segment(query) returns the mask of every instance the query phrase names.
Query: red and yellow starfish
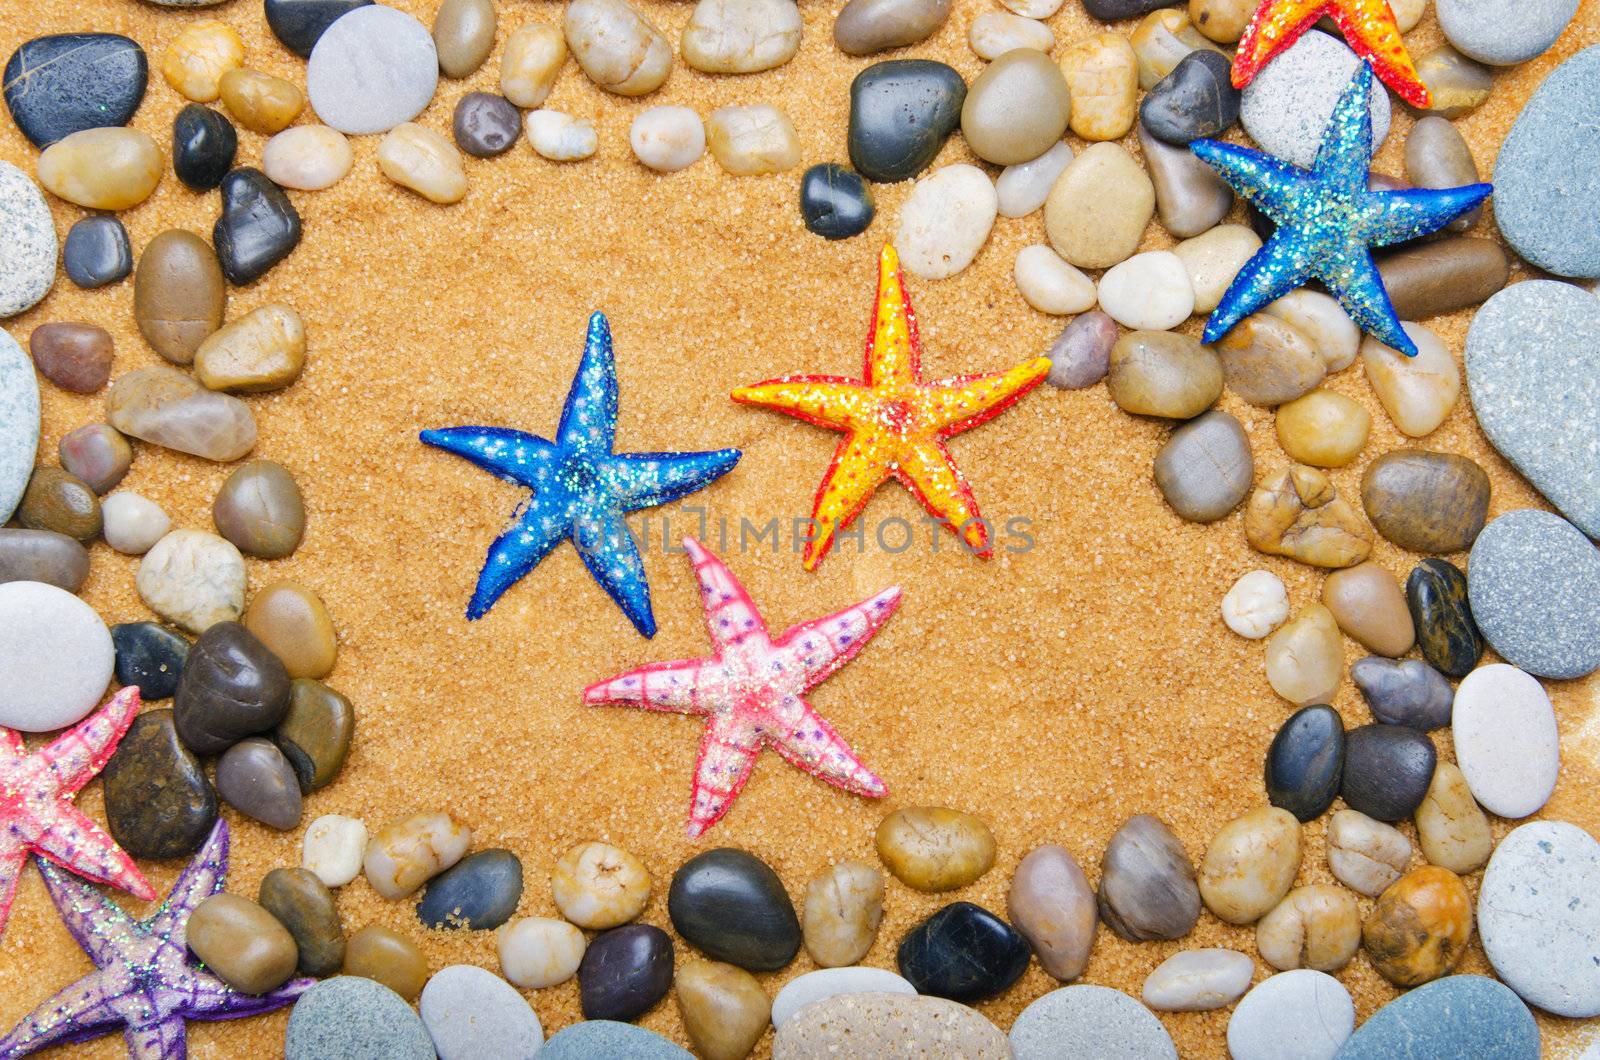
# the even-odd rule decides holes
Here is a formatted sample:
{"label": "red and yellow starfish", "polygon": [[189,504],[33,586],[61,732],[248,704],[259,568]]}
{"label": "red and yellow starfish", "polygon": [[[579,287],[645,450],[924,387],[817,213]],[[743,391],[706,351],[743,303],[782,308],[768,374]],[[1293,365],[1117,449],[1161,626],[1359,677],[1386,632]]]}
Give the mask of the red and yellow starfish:
{"label": "red and yellow starfish", "polygon": [[1408,55],[1388,0],[1263,0],[1253,15],[1238,44],[1232,64],[1231,78],[1234,86],[1243,89],[1273,57],[1296,42],[1305,31],[1326,15],[1337,24],[1350,48],[1372,64],[1376,76],[1408,102],[1421,109],[1430,106],[1431,95]]}
{"label": "red and yellow starfish", "polygon": [[851,524],[879,485],[892,475],[906,485],[929,511],[959,535],[973,552],[985,558],[991,554],[989,535],[969,486],[944,444],[946,439],[998,415],[1037,385],[1050,369],[1048,358],[1035,358],[1003,372],[960,376],[929,382],[921,379],[921,349],[914,312],[904,286],[895,249],[886,245],[880,256],[878,288],[862,379],[814,375],[791,375],[733,391],[734,401],[767,407],[845,433],[814,500],[812,532],[803,553],[804,568],[813,571],[827,554],[838,531]]}

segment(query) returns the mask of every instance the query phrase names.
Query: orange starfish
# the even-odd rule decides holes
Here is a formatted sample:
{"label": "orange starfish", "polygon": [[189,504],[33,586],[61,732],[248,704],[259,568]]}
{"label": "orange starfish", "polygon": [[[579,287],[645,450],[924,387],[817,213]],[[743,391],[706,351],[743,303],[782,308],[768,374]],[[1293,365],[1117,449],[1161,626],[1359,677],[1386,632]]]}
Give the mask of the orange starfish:
{"label": "orange starfish", "polygon": [[1431,104],[1431,95],[1409,57],[1388,0],[1263,0],[1253,15],[1237,45],[1230,77],[1235,88],[1244,88],[1273,57],[1296,42],[1305,31],[1326,15],[1336,23],[1351,49],[1371,63],[1378,77],[1410,104],[1423,109]]}
{"label": "orange starfish", "polygon": [[837,532],[853,521],[881,483],[892,475],[906,485],[929,511],[963,539],[971,551],[985,558],[992,554],[988,532],[968,483],[944,445],[946,439],[998,415],[1037,385],[1049,371],[1051,361],[1040,356],[1003,372],[923,381],[920,366],[921,348],[913,308],[904,286],[895,249],[886,245],[880,256],[878,290],[861,379],[815,375],[791,375],[733,391],[734,401],[772,408],[814,424],[845,432],[814,500],[813,529],[802,556],[805,569],[814,570],[830,550]]}

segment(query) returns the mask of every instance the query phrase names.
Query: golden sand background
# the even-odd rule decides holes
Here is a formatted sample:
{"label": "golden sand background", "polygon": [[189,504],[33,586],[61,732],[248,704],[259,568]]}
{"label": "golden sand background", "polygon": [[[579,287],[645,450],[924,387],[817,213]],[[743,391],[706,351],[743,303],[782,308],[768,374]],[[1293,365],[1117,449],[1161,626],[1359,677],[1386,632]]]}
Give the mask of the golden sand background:
{"label": "golden sand background", "polygon": [[[634,163],[626,139],[631,116],[651,104],[779,104],[798,126],[806,164],[844,159],[849,80],[872,60],[842,56],[830,40],[837,3],[802,2],[804,42],[791,64],[757,76],[706,76],[679,64],[663,89],[639,101],[604,94],[569,63],[548,104],[595,120],[598,158],[564,166],[538,159],[524,141],[500,159],[465,161],[472,189],[462,204],[440,208],[386,182],[375,167],[376,136],[355,139],[355,170],[331,191],[292,194],[306,227],[299,250],[254,286],[232,292],[229,319],[274,299],[297,307],[311,336],[306,374],[283,393],[249,399],[262,428],[256,454],[289,466],[308,498],[309,531],[292,558],[248,562],[251,590],[282,576],[314,586],[330,606],[343,642],[331,683],[358,705],[356,746],[338,782],[308,799],[304,822],[335,811],[378,825],[419,811],[445,809],[472,826],[475,848],[509,847],[526,867],[520,915],[554,915],[547,872],[571,844],[601,838],[640,854],[657,880],[644,920],[670,929],[663,896],[674,868],[711,845],[745,846],[775,866],[798,904],[809,876],[841,857],[873,857],[873,828],[896,806],[940,803],[981,813],[999,839],[998,865],[972,887],[950,895],[919,895],[890,879],[884,928],[866,963],[890,968],[902,932],[948,900],[968,899],[1000,913],[1015,863],[1040,842],[1062,843],[1096,880],[1103,846],[1127,815],[1150,811],[1170,823],[1195,860],[1225,820],[1265,802],[1260,773],[1266,747],[1290,708],[1265,683],[1262,646],[1229,633],[1218,601],[1236,576],[1262,565],[1285,578],[1295,610],[1319,598],[1320,572],[1248,549],[1238,513],[1211,527],[1181,522],[1159,498],[1149,468],[1167,427],[1120,413],[1100,386],[1076,393],[1045,388],[951,446],[990,519],[1031,518],[1037,547],[985,563],[958,552],[952,537],[896,555],[843,543],[814,575],[788,550],[728,556],[775,629],[815,617],[898,582],[906,601],[872,645],[812,698],[891,789],[881,802],[841,794],[767,754],[731,814],[700,843],[684,838],[697,720],[580,706],[581,687],[641,663],[704,653],[707,644],[688,562],[661,552],[659,514],[646,562],[661,632],[643,641],[563,546],[476,624],[462,616],[483,552],[521,498],[520,491],[415,440],[418,428],[476,422],[552,432],[594,308],[610,315],[621,383],[620,450],[743,448],[740,466],[690,502],[737,523],[804,516],[836,440],[830,433],[728,401],[732,387],[787,372],[857,372],[881,247],[911,184],[876,188],[880,215],[865,237],[831,244],[804,231],[796,207],[799,173],[734,179],[709,158],[665,178]],[[1063,323],[1027,308],[1010,277],[1016,251],[1044,238],[1041,215],[1000,220],[974,266],[946,282],[911,281],[931,376],[998,369],[1044,351]],[[151,89],[133,124],[167,147],[180,98],[154,70],[163,46],[191,22],[220,17],[243,34],[249,65],[304,84],[304,64],[269,35],[258,0],[186,12],[125,0],[9,0],[0,11],[0,53],[39,33],[103,29],[136,38],[152,57]],[[88,968],[30,868],[0,948],[0,1024],[8,1025]],[[1600,831],[1600,679],[1548,684],[1560,720],[1564,761],[1556,794],[1541,814]],[[1550,54],[1498,75],[1490,102],[1458,123],[1487,178],[1504,132],[1534,88],[1564,58],[1600,37],[1600,5],[1590,0]],[[42,306],[5,324],[20,342],[47,320],[92,320],[116,336],[116,373],[160,362],[133,328],[131,282],[83,293],[63,277]],[[210,501],[230,469],[143,444],[124,486],[159,501],[179,526],[211,529]],[[419,943],[435,968],[462,961],[498,970],[492,932],[434,933],[358,880],[338,893],[347,930],[382,922]],[[1253,934],[1207,916],[1179,942],[1128,944],[1102,929],[1084,980],[1137,993],[1147,972],[1179,949],[1226,944],[1254,954]],[[1544,503],[1485,443],[1465,395],[1425,447],[1471,455],[1492,475],[1491,514]],[[553,0],[499,0],[499,45],[467,82],[444,81],[420,122],[447,135],[455,102],[469,89],[495,90],[504,37],[519,25],[561,18]],[[169,226],[210,234],[219,199],[189,191],[168,173],[152,200],[122,215],[137,250]],[[228,812],[235,838],[230,890],[249,895],[271,867],[298,864],[301,831],[278,833]],[[151,618],[132,589],[137,561],[97,545],[85,596],[109,622]],[[281,1047],[285,1014],[189,1028],[195,1056],[268,1055]],[[1332,477],[1353,500],[1366,461],[1405,444],[1354,366],[1328,383],[1372,409],[1374,428],[1361,460]],[[984,66],[965,43],[968,24],[995,0],[962,0],[934,39],[895,54],[943,59],[971,80]],[[102,417],[101,401],[43,385],[45,463],[64,432]],[[1163,1016],[1184,1057],[1223,1057],[1226,1011]],[[1226,395],[1221,404],[1249,430],[1260,472],[1283,465],[1270,414]],[[1003,1027],[1056,983],[1034,965],[1011,991],[979,1007]],[[1359,955],[1341,974],[1363,1019],[1396,994]],[[579,1019],[576,983],[527,994],[549,1033]],[[1600,1027],[1539,1015],[1550,1054],[1575,1055]],[[923,514],[906,492],[891,484],[864,511],[867,524]],[[1300,883],[1328,881],[1322,819],[1307,826]],[[1098,28],[1071,0],[1050,22],[1061,47]],[[1375,168],[1398,175],[1410,117],[1401,105]],[[37,153],[3,120],[0,156],[32,173]],[[675,0],[645,5],[675,43],[692,6]],[[1429,321],[1459,358],[1469,312]],[[640,1022],[687,1044],[670,999]],[[1348,679],[1335,704],[1352,727],[1370,716]],[[1401,579],[1417,559],[1380,540],[1374,556]],[[803,953],[786,971],[761,977],[769,994],[813,965]],[[1431,15],[1407,40],[1417,54],[1442,40]],[[259,164],[263,137],[241,130],[240,164]],[[393,0],[430,25],[437,0]],[[84,1056],[123,1055],[115,1035],[83,1047]],[[181,865],[143,863],[161,891]],[[83,212],[52,199],[59,234]],[[937,164],[972,160],[956,135]],[[1486,971],[1476,939],[1461,971]],[[100,817],[98,783],[80,801]],[[1153,222],[1145,246],[1171,243]]]}

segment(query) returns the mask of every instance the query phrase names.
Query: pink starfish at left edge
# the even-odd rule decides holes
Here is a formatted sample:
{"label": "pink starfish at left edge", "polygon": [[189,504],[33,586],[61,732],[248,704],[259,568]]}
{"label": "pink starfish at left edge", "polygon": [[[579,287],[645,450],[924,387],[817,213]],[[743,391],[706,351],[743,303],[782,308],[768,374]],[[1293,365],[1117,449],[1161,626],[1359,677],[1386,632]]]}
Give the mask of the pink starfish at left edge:
{"label": "pink starfish at left edge", "polygon": [[683,541],[699,582],[707,627],[717,653],[711,657],[649,664],[585,689],[585,704],[627,706],[646,710],[703,715],[707,720],[696,765],[688,826],[689,838],[699,838],[727,812],[750,775],[762,747],[769,746],[796,767],[842,789],[867,797],[883,797],[888,789],[804,698],[804,694],[842,667],[860,651],[897,608],[902,591],[893,586],[869,600],[820,619],[796,625],[773,640],[752,599],[723,562],[691,537]]}
{"label": "pink starfish at left edge", "polygon": [[108,703],[30,756],[19,733],[0,727],[0,935],[4,932],[20,871],[31,851],[92,882],[110,884],[148,902],[157,894],[126,852],[72,803],[76,793],[103,768],[140,708],[138,686],[128,686],[117,693]]}

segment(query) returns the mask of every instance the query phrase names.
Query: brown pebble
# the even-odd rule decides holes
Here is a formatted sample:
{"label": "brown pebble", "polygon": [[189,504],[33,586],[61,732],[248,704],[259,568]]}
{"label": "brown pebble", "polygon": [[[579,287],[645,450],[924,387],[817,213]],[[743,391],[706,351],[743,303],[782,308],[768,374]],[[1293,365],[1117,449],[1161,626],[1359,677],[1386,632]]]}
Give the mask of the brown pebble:
{"label": "brown pebble", "polygon": [[64,469],[85,482],[98,495],[103,495],[119,483],[129,470],[133,459],[133,449],[127,438],[108,424],[94,423],[77,428],[63,436],[58,446],[58,455]]}
{"label": "brown pebble", "polygon": [[1415,630],[1402,588],[1395,577],[1375,562],[1368,561],[1349,568],[1333,572],[1325,579],[1322,592],[1323,601],[1342,631],[1378,655],[1398,657],[1410,650],[1415,641]]}
{"label": "brown pebble", "polygon": [[271,583],[256,594],[246,609],[242,619],[243,624],[282,661],[291,678],[322,678],[332,669],[337,655],[337,638],[331,619],[320,597],[306,586],[288,580]]}
{"label": "brown pebble", "polygon": [[886,815],[876,832],[876,850],[889,871],[909,887],[926,892],[946,891],[962,887],[978,879],[994,865],[996,847],[994,837],[986,823],[976,815],[943,807],[908,807]]}
{"label": "brown pebble", "polygon": [[1252,405],[1277,406],[1301,397],[1321,383],[1326,373],[1326,361],[1304,334],[1282,319],[1265,313],[1245,317],[1214,346],[1220,359],[1227,389]]}
{"label": "brown pebble", "polygon": [[1188,420],[1205,411],[1220,397],[1223,385],[1223,372],[1217,355],[1190,336],[1168,331],[1134,331],[1119,338],[1112,347],[1106,383],[1111,397],[1124,411],[1137,414]]}
{"label": "brown pebble", "polygon": [[214,973],[235,989],[247,994],[263,994],[281,985],[295,972],[298,948],[288,930],[262,906],[238,895],[225,893],[213,894],[198,904],[187,919],[185,936],[188,947]]}
{"label": "brown pebble", "polygon": [[1467,456],[1401,448],[1385,454],[1368,467],[1362,478],[1361,496],[1368,517],[1381,535],[1403,548],[1423,553],[1448,553],[1468,550],[1485,524],[1490,498],[1490,480],[1481,466]]}
{"label": "brown pebble", "polygon": [[1462,958],[1472,934],[1472,900],[1460,878],[1445,868],[1429,865],[1409,872],[1385,889],[1363,925],[1363,942],[1373,966],[1388,980],[1402,987],[1414,987],[1446,975]]}
{"label": "brown pebble", "polygon": [[239,124],[252,131],[269,136],[281,131],[293,123],[305,107],[305,96],[297,86],[281,78],[250,69],[235,69],[224,74],[218,82],[222,102]]}
{"label": "brown pebble", "polygon": [[310,869],[281,867],[271,870],[262,880],[258,895],[258,902],[284,925],[297,944],[299,969],[307,975],[326,976],[336,973],[343,963],[346,947],[341,919],[332,892]]}
{"label": "brown pebble", "polygon": [[113,361],[113,340],[108,331],[96,325],[77,322],[53,322],[39,325],[30,335],[29,348],[37,370],[55,385],[70,392],[86,394],[96,392],[107,384]]}
{"label": "brown pebble", "polygon": [[1456,237],[1416,245],[1389,254],[1377,261],[1380,276],[1398,317],[1406,321],[1418,321],[1466,307],[1477,306],[1506,286],[1510,274],[1508,257],[1498,242],[1482,238]]}
{"label": "brown pebble", "polygon": [[99,533],[102,526],[102,516],[98,497],[86,483],[58,467],[38,467],[31,477],[16,512],[17,523],[28,529],[55,531],[79,541],[87,541]]}
{"label": "brown pebble", "polygon": [[134,282],[134,314],[141,334],[157,353],[174,364],[189,365],[203,341],[223,324],[226,295],[220,264],[211,246],[198,236],[185,230],[168,230],[154,237],[140,256]]}
{"label": "brown pebble", "polygon": [[1371,531],[1350,503],[1338,496],[1332,482],[1323,471],[1303,465],[1295,465],[1280,474],[1263,480],[1251,497],[1246,508],[1244,527],[1248,543],[1262,553],[1285,556],[1310,565],[1331,568],[1351,567],[1365,559],[1372,549]]}
{"label": "brown pebble", "polygon": [[409,1002],[416,999],[426,982],[429,970],[426,958],[415,944],[386,927],[379,925],[370,925],[357,932],[347,942],[342,973],[372,979],[390,988]]}
{"label": "brown pebble", "polygon": [[242,552],[256,558],[275,559],[287,556],[296,549],[304,534],[306,519],[303,497],[292,475],[280,465],[272,461],[257,459],[242,464],[232,472],[219,491],[213,505],[213,518],[218,532]]}
{"label": "brown pebble", "polygon": [[730,964],[695,960],[674,975],[674,991],[685,1030],[699,1055],[709,1060],[741,1060],[750,1053],[770,1023],[771,1004],[760,984],[750,972]]}

